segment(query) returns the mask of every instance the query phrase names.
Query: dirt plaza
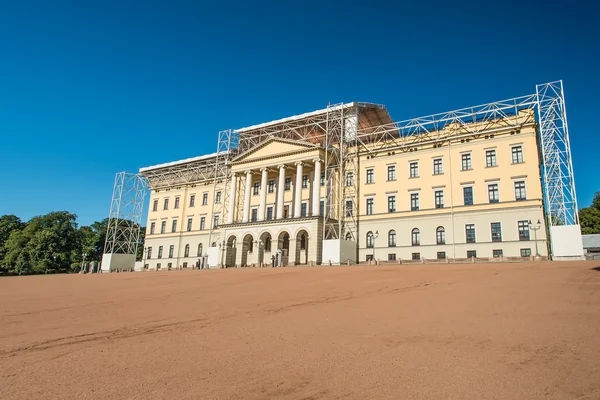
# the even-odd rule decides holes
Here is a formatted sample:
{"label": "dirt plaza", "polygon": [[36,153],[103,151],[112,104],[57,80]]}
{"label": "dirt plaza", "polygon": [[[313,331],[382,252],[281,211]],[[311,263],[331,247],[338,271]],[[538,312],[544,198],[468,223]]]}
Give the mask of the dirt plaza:
{"label": "dirt plaza", "polygon": [[54,275],[0,278],[0,398],[5,399],[594,399],[600,398],[600,262],[590,262],[546,262],[530,264],[495,264],[314,267],[175,271],[89,275]]}

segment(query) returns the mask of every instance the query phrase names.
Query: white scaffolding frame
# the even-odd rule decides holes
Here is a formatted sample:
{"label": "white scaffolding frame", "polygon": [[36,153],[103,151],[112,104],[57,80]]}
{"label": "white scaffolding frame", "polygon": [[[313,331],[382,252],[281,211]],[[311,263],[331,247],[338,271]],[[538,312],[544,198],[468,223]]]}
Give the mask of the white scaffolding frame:
{"label": "white scaffolding frame", "polygon": [[104,249],[104,254],[137,254],[138,247],[140,244],[140,236],[144,202],[148,187],[148,183],[146,178],[138,174],[134,174],[125,172],[116,173],[114,184]]}
{"label": "white scaffolding frame", "polygon": [[[278,137],[316,144],[325,149],[325,175],[327,200],[325,205],[323,235],[325,239],[343,239],[348,232],[357,241],[359,205],[356,196],[360,176],[358,165],[359,153],[375,154],[385,151],[416,151],[428,145],[440,146],[451,141],[480,137],[509,129],[517,131],[524,126],[537,123],[546,219],[549,226],[578,224],[577,205],[566,112],[562,80],[536,86],[536,94],[528,95],[397,122],[392,121],[384,106],[370,103],[354,103],[331,105],[326,109],[236,130],[219,131],[217,152],[211,155],[139,170],[153,190],[201,182],[212,182],[214,191],[223,182],[221,203],[213,204],[213,215],[218,214],[223,224],[228,213],[230,169],[231,160],[237,155],[248,151],[271,137]],[[215,241],[218,227],[209,221],[211,227],[209,245]],[[353,172],[352,184],[346,185],[347,172]],[[241,190],[244,183],[241,178],[236,190]],[[352,206],[351,213],[346,206]]]}

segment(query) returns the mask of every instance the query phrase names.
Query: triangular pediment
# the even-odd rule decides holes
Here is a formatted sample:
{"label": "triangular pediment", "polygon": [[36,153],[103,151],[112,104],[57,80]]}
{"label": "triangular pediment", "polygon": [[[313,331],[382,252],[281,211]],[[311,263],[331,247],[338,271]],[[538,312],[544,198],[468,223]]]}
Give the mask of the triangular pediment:
{"label": "triangular pediment", "polygon": [[282,155],[286,155],[318,149],[318,145],[305,142],[288,139],[272,137],[253,148],[239,155],[233,159],[234,163],[246,162],[268,158],[273,158]]}

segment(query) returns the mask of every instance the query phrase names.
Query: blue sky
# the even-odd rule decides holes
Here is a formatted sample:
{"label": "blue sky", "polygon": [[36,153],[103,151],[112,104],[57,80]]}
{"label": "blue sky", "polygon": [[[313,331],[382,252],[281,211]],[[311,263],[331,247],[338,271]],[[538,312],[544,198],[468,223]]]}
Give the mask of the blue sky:
{"label": "blue sky", "polygon": [[0,214],[15,214],[24,219],[55,210],[68,210],[77,214],[82,225],[107,217],[115,172],[137,171],[140,167],[214,152],[219,129],[237,128],[326,107],[328,103],[363,101],[385,104],[395,121],[533,93],[536,84],[564,79],[579,207],[587,206],[600,186],[597,174],[598,133],[594,119],[600,109],[598,72],[600,68],[598,16],[600,9],[596,2],[509,2],[447,4],[443,2],[291,2],[220,2],[208,5],[198,1],[24,1],[0,3],[0,194]]}

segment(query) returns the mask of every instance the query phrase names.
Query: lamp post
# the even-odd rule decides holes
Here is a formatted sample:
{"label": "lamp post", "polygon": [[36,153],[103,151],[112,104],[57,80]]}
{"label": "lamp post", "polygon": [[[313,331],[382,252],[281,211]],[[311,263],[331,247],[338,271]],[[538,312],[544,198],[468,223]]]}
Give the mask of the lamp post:
{"label": "lamp post", "polygon": [[82,263],[80,272],[81,274],[85,273],[84,269],[85,263],[85,258],[86,258],[88,254],[85,252],[83,253],[82,254]]}
{"label": "lamp post", "polygon": [[541,227],[541,222],[538,218],[537,224],[534,226],[531,221],[531,220],[528,221],[529,227],[530,229],[534,231],[534,238],[536,250],[535,258],[539,260],[540,256],[538,248],[537,235],[537,229],[538,231]]}
{"label": "lamp post", "polygon": [[375,240],[378,238],[379,234],[378,230],[377,229],[373,237],[373,260],[377,265],[376,261],[375,254]]}

